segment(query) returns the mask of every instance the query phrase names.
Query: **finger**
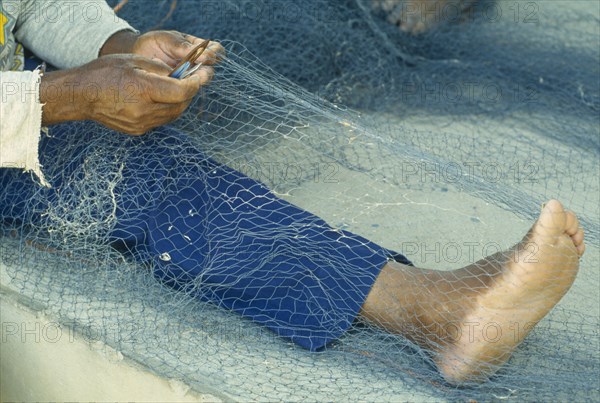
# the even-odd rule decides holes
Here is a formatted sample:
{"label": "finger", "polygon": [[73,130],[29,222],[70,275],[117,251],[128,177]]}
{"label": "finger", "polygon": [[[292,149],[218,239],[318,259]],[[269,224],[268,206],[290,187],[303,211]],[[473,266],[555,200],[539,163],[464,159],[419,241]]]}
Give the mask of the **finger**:
{"label": "finger", "polygon": [[214,68],[209,66],[201,66],[197,71],[193,73],[190,77],[198,77],[200,80],[200,85],[203,86],[209,84],[212,80],[214,76]]}
{"label": "finger", "polygon": [[153,113],[146,113],[143,118],[130,116],[116,116],[101,123],[112,129],[128,134],[137,136],[142,135],[155,128],[164,125],[173,121],[180,117],[183,112],[187,109],[192,101],[191,100],[178,104],[153,104],[151,107]]}
{"label": "finger", "polygon": [[[219,42],[211,41],[202,55],[197,59],[196,63],[201,63],[209,65],[213,65],[221,61],[226,56],[226,52],[224,48]],[[190,49],[202,43],[204,39],[196,37],[192,35],[186,34],[185,39],[191,43]]]}
{"label": "finger", "polygon": [[185,58],[193,48],[196,44],[192,41],[185,35],[176,31],[168,31],[166,35],[163,36],[160,45],[162,50],[173,60],[179,61]]}
{"label": "finger", "polygon": [[170,122],[178,118],[186,111],[189,106],[193,101],[193,99],[188,100],[179,104],[168,104],[168,108],[161,109],[159,113],[157,113],[156,119],[160,120],[161,124],[165,124]]}
{"label": "finger", "polygon": [[217,42],[211,41],[208,46],[205,52],[197,59],[197,63],[203,62],[201,63],[208,65],[213,65],[218,63],[223,60],[226,56],[226,52],[224,48],[221,44]]}
{"label": "finger", "polygon": [[129,125],[132,129],[136,129],[141,132],[146,132],[154,128],[165,125],[178,119],[185,111],[189,106],[192,100],[177,104],[162,104],[164,107],[157,109],[149,119],[141,123],[134,123]]}
{"label": "finger", "polygon": [[144,78],[146,83],[145,88],[151,100],[157,103],[179,103],[193,98],[202,84],[202,80],[207,80],[206,76],[191,76],[185,80],[178,80],[167,76],[171,73],[171,68],[165,63],[155,59],[151,60],[143,57],[136,57],[135,64],[139,69],[139,74]]}
{"label": "finger", "polygon": [[168,76],[172,69],[168,64],[157,58],[149,59],[142,56],[134,56],[134,63],[136,67],[145,71],[149,73],[153,73],[162,76]]}
{"label": "finger", "polygon": [[178,104],[192,99],[197,93],[202,85],[201,80],[203,78],[193,75],[186,79],[180,80],[169,77],[161,76],[150,73],[146,73],[147,87],[147,92],[151,100],[157,103]]}
{"label": "finger", "polygon": [[167,119],[173,119],[179,117],[187,108],[193,101],[195,99],[191,99],[187,100],[180,103],[155,103],[151,105],[152,113],[145,114],[144,120],[151,122],[160,122],[165,123]]}
{"label": "finger", "polygon": [[141,135],[156,127],[163,125],[172,121],[181,115],[181,114],[190,103],[184,103],[180,104],[154,104],[146,105],[142,113],[121,114],[117,116],[114,116],[102,123],[114,129],[133,135]]}

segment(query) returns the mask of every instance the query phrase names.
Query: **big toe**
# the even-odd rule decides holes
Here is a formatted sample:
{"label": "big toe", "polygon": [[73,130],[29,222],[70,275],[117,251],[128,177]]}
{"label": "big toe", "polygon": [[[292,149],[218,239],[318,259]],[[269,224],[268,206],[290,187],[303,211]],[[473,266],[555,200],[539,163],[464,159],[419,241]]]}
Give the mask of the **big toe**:
{"label": "big toe", "polygon": [[544,206],[538,220],[532,229],[533,234],[531,235],[556,238],[567,232],[568,224],[571,228],[573,224],[570,222],[575,216],[570,217],[560,202],[556,200],[550,200]]}

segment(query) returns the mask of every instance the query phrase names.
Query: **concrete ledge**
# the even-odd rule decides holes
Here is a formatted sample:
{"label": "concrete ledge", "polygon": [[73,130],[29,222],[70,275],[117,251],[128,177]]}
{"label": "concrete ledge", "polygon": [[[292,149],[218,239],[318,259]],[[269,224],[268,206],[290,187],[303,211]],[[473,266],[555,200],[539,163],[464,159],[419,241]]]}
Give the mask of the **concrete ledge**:
{"label": "concrete ledge", "polygon": [[72,328],[46,318],[43,312],[35,309],[35,303],[3,287],[0,290],[0,313],[2,329],[0,345],[0,401],[118,401],[219,402],[223,400],[213,395],[197,393],[180,380],[162,378],[102,342],[91,342]]}

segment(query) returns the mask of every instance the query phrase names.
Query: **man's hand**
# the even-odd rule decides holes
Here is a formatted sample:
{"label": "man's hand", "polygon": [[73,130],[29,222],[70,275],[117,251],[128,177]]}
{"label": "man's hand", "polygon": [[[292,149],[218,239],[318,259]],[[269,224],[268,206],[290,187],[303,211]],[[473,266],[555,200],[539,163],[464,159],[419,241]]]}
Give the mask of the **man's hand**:
{"label": "man's hand", "polygon": [[189,105],[200,87],[209,83],[214,73],[212,66],[222,58],[225,52],[220,44],[211,42],[205,52],[196,62],[204,64],[194,74],[182,80],[167,77],[172,70],[202,39],[174,31],[153,31],[140,36],[130,31],[120,31],[108,39],[100,53],[100,58],[76,69],[64,70],[45,74],[40,85],[40,101],[44,104],[42,123],[46,125],[75,120],[94,120],[110,128],[133,135],[139,135],[176,119]]}
{"label": "man's hand", "polygon": [[[132,46],[131,53],[153,59],[158,59],[173,67],[174,67],[196,46],[204,42],[204,39],[174,31],[152,31],[140,36]],[[206,50],[198,60],[205,65],[213,65],[222,59],[225,52],[222,46],[216,42],[210,42]]]}
{"label": "man's hand", "polygon": [[43,111],[43,126],[71,120],[94,120],[110,128],[133,135],[139,135],[174,120],[186,109],[201,86],[209,82],[213,75],[195,74],[183,80],[168,77],[172,67],[161,61],[149,59],[141,56],[121,54],[103,57],[78,68],[44,74],[40,88],[41,102],[45,104]]}
{"label": "man's hand", "polygon": [[[122,31],[115,34],[106,42],[101,51],[100,56],[119,53],[131,53],[151,59],[160,60],[173,68],[196,46],[203,42],[204,39],[175,31],[151,31],[140,36],[130,31]],[[206,50],[195,63],[202,63],[202,66],[195,74],[201,77],[202,81],[209,81],[213,74],[213,70],[211,66],[217,63],[224,57],[225,53],[224,49],[218,42],[211,42]]]}

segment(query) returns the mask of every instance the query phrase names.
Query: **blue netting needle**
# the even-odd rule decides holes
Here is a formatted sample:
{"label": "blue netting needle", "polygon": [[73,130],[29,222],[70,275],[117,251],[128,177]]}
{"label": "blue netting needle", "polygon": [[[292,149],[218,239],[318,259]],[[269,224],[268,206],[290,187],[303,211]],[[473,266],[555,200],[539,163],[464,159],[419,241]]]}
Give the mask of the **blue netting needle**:
{"label": "blue netting needle", "polygon": [[204,52],[208,46],[211,40],[205,40],[191,51],[173,70],[168,76],[179,79],[183,79],[194,73],[201,65],[201,63],[195,64],[195,62]]}

